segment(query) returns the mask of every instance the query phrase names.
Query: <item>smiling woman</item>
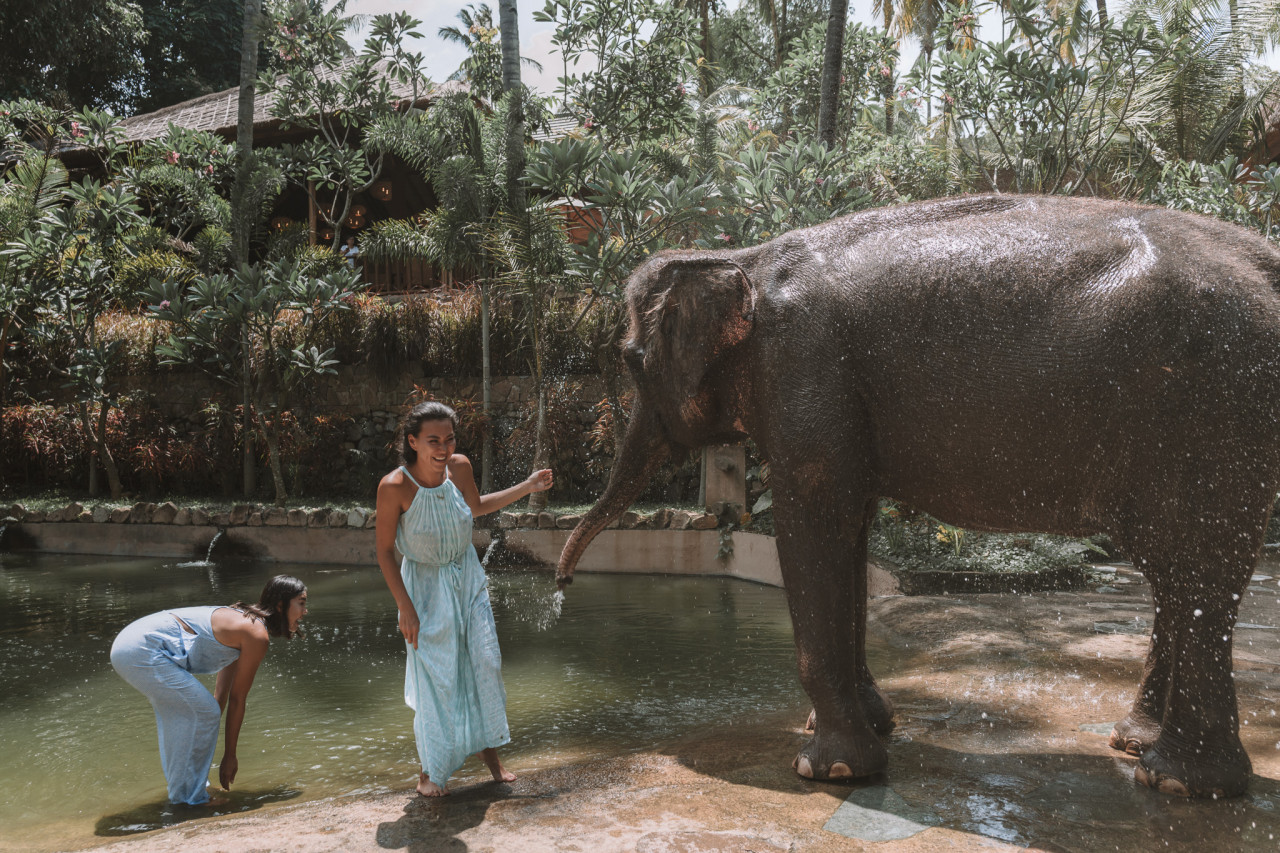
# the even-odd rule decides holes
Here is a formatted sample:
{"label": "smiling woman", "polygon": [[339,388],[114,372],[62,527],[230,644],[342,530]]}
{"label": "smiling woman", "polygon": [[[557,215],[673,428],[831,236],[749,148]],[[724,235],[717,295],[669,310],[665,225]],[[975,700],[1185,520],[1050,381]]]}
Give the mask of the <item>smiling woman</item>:
{"label": "smiling woman", "polygon": [[[531,493],[551,488],[551,470],[536,471],[519,485],[484,496],[479,495],[468,458],[455,452],[457,416],[453,409],[439,402],[424,402],[409,412],[403,423],[401,454],[404,464],[381,479],[377,495],[376,551],[380,568],[398,607],[398,629],[405,639],[407,655],[405,702],[415,710],[414,730],[421,767],[417,791],[426,797],[446,794],[446,783],[471,753],[479,753],[496,782],[515,782],[515,775],[504,769],[495,749],[510,742],[499,647],[485,575],[472,543],[472,517],[496,511]],[[397,569],[396,550],[404,556]]]}
{"label": "smiling woman", "polygon": [[[257,604],[186,607],[161,611],[131,622],[116,638],[111,649],[111,663],[122,678],[145,695],[155,710],[162,764],[171,803],[194,805],[215,804],[206,790],[223,708],[227,709],[223,758],[219,770],[220,785],[228,791],[238,771],[237,746],[248,694],[272,636],[295,637],[300,619],[307,614],[307,592],[301,580],[281,574],[267,583]],[[217,673],[214,693],[210,693],[194,675]]]}

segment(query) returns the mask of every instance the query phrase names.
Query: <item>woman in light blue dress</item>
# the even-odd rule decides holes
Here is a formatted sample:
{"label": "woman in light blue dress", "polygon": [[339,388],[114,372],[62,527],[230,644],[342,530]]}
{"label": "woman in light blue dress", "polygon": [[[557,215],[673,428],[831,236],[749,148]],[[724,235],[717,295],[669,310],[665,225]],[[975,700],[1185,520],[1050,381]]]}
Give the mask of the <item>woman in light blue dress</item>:
{"label": "woman in light blue dress", "polygon": [[377,491],[376,548],[379,565],[399,611],[398,627],[405,640],[407,653],[405,701],[415,711],[414,730],[421,769],[417,789],[423,796],[447,795],[447,782],[470,755],[478,753],[497,782],[512,782],[517,777],[502,766],[496,748],[510,742],[501,672],[501,658],[484,572],[472,543],[472,518],[500,509],[536,491],[552,486],[551,470],[537,471],[517,486],[480,497],[468,458],[455,452],[457,417],[453,409],[435,401],[418,405],[405,417],[401,450],[403,465],[382,478]]}
{"label": "woman in light blue dress", "polygon": [[[282,574],[268,582],[257,604],[184,607],[158,612],[132,622],[114,639],[109,659],[120,676],[147,697],[156,713],[161,762],[170,802],[193,805],[210,803],[207,787],[223,708],[227,711],[223,755],[219,770],[220,785],[228,791],[238,771],[237,746],[249,691],[272,636],[295,637],[299,620],[307,614],[307,592],[301,580]],[[217,673],[214,694],[204,687],[194,675]]]}

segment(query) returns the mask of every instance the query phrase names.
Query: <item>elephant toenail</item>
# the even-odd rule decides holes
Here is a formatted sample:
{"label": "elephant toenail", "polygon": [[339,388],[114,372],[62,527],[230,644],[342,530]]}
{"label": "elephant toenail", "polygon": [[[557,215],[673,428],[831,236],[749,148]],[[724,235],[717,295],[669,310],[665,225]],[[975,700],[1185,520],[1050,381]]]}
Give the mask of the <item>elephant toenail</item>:
{"label": "elephant toenail", "polygon": [[830,766],[829,773],[829,778],[838,779],[849,778],[853,778],[854,775],[851,769],[845,762],[837,761]]}
{"label": "elephant toenail", "polygon": [[800,755],[793,764],[795,770],[801,777],[812,779],[814,776],[811,764],[807,756]]}
{"label": "elephant toenail", "polygon": [[1168,777],[1160,779],[1157,790],[1162,793],[1186,798],[1190,798],[1190,793],[1185,784],[1178,780]]}

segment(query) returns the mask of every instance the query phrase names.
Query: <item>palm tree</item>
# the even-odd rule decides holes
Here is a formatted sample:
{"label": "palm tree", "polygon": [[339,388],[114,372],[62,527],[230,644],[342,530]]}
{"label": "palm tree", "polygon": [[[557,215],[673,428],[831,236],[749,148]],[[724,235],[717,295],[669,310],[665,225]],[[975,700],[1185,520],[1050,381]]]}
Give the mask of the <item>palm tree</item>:
{"label": "palm tree", "polygon": [[[515,41],[515,55],[518,55],[518,33],[513,3],[509,20],[500,3],[500,15],[505,27],[494,27],[492,8],[485,2],[464,6],[456,15],[461,26],[439,27],[438,36],[445,41],[465,47],[469,55],[448,79],[468,82],[474,94],[495,102],[505,90],[504,82],[508,74],[503,44],[509,37],[503,30],[509,30]],[[542,67],[538,61],[522,56],[518,62],[541,72]]]}
{"label": "palm tree", "polygon": [[1206,162],[1219,159],[1227,150],[1243,148],[1248,125],[1264,104],[1280,88],[1275,80],[1251,94],[1245,94],[1245,78],[1250,64],[1276,39],[1277,11],[1273,2],[1231,2],[1224,7],[1211,0],[1138,0],[1129,15],[1150,28],[1165,46],[1165,54],[1143,82],[1145,92],[1154,106],[1144,117],[1160,150],[1179,159]]}
{"label": "palm tree", "polygon": [[[516,0],[499,0],[501,28],[501,53],[502,89],[508,100],[505,130],[506,173],[505,180],[508,208],[521,224],[527,215],[524,186],[522,182],[526,162],[524,145],[525,125],[523,109],[524,95],[521,78],[517,4]],[[488,282],[482,284],[482,314],[484,346],[483,406],[487,420],[491,403],[491,385],[489,347],[489,303]],[[545,434],[545,397],[539,376],[539,415],[534,470],[539,470],[544,461],[541,457]],[[487,491],[491,484],[484,482],[491,472],[492,438],[486,433],[482,471],[482,485]],[[547,496],[545,491],[530,495],[530,511],[539,511],[546,506]]]}
{"label": "palm tree", "polygon": [[[241,50],[241,60],[237,123],[237,168],[233,195],[234,225],[233,241],[236,267],[248,265],[250,232],[254,217],[248,211],[249,184],[252,172],[253,119],[257,70],[261,0],[245,0]],[[248,331],[245,327],[241,332],[246,362],[243,373],[245,377],[242,393],[241,433],[244,441],[242,465],[243,492],[245,497],[251,497],[256,490],[256,468],[252,434],[251,391],[248,380]]]}

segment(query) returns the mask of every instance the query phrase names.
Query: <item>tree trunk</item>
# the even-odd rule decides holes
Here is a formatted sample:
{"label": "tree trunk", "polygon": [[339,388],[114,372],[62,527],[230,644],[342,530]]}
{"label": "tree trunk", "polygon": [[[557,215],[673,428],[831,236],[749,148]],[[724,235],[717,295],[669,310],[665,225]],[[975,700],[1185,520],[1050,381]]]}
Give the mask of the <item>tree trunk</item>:
{"label": "tree trunk", "polygon": [[[886,77],[883,91],[884,97],[886,138],[891,138],[893,134],[896,106],[893,92],[895,75],[894,61],[888,58],[887,62],[890,73]],[[893,5],[892,0],[881,0],[883,11],[884,30],[887,36],[892,26],[893,20]]]}
{"label": "tree trunk", "polygon": [[844,38],[848,12],[848,0],[831,0],[826,33],[821,81],[818,132],[820,141],[829,150],[835,147],[836,127],[841,79]]}
{"label": "tree trunk", "polygon": [[1104,28],[1107,26],[1109,18],[1106,0],[1096,0],[1096,6],[1098,14],[1098,20],[1100,25]]}
{"label": "tree trunk", "polygon": [[279,456],[278,421],[269,426],[264,416],[258,412],[259,427],[267,444],[270,467],[276,494],[275,499],[275,506],[284,506],[287,498],[287,492]]}
{"label": "tree trunk", "polygon": [[[0,448],[6,446],[6,426],[3,414],[5,410],[7,401],[7,385],[6,356],[8,341],[8,333],[12,323],[12,318],[6,317],[0,327]],[[6,487],[8,466],[0,463],[0,492]]]}
{"label": "tree trunk", "polygon": [[481,287],[482,359],[482,408],[486,425],[482,446],[480,489],[481,494],[487,494],[492,491],[492,455],[493,451],[492,428],[490,420],[492,388],[490,344],[490,311],[489,284],[487,280],[482,280]]}
{"label": "tree trunk", "polygon": [[108,487],[112,500],[119,500],[124,491],[120,480],[118,468],[107,442],[107,431],[108,417],[111,406],[107,401],[103,400],[100,404],[100,409],[95,438],[97,445],[97,451],[99,459],[107,475]]}
{"label": "tree trunk", "polygon": [[713,92],[714,81],[712,73],[713,55],[713,45],[711,35],[710,12],[711,0],[699,0],[702,63],[698,66],[699,74],[699,88],[700,94],[704,99]]}
{"label": "tree trunk", "polygon": [[[535,290],[534,323],[534,374],[537,402],[535,434],[535,451],[532,467],[535,471],[548,467],[549,461],[548,456],[549,438],[547,430],[546,410],[547,406],[545,379],[543,368],[543,335],[541,311],[540,312],[542,294]],[[541,512],[546,509],[549,499],[547,490],[529,494],[528,506],[529,512]]]}
{"label": "tree trunk", "polygon": [[97,443],[89,412],[87,403],[78,403],[77,408],[80,417],[81,425],[89,452],[88,482],[87,486],[90,497],[97,497],[100,490],[100,475],[97,456],[98,452]]}

